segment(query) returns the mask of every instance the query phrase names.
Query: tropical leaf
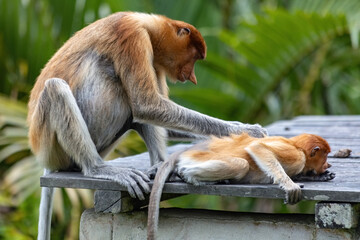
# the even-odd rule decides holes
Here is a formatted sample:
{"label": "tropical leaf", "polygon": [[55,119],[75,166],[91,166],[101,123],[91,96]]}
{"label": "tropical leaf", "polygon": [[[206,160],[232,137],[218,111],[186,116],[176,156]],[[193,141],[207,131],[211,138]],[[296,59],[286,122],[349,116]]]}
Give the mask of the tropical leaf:
{"label": "tropical leaf", "polygon": [[[240,106],[236,112],[237,119],[249,122],[256,120],[263,123],[263,114],[267,113],[269,122],[275,120],[280,116],[286,116],[282,110],[280,98],[287,97],[279,95],[276,90],[290,84],[290,90],[284,93],[292,97],[292,103],[299,97],[300,101],[292,106],[299,113],[308,113],[312,102],[303,100],[309,98],[319,76],[320,70],[326,60],[325,58],[333,45],[333,41],[347,34],[349,27],[344,14],[322,14],[299,11],[289,12],[283,9],[271,9],[260,15],[255,15],[255,21],[250,23],[244,22],[238,26],[238,30],[233,32],[224,30],[220,32],[219,37],[224,43],[237,53],[233,61],[227,61],[221,56],[211,53],[205,65],[213,72],[217,72],[217,76],[223,79],[225,84],[231,84],[236,90],[225,92],[234,96],[242,94],[241,102],[236,103]],[[301,80],[298,76],[288,78],[298,66],[302,68],[301,72],[308,72],[308,77],[304,76]],[[298,87],[305,84],[306,85],[301,94],[297,93]],[[307,106],[299,108],[305,101]],[[309,62],[313,64],[304,63],[305,59]],[[289,117],[296,114],[292,112]],[[328,46],[324,50],[322,46]]]}
{"label": "tropical leaf", "polygon": [[[14,206],[19,206],[35,192],[38,196],[40,188],[39,180],[44,168],[40,166],[30,151],[28,143],[28,130],[26,124],[26,105],[0,96],[0,170],[6,165],[7,169],[0,180],[2,193],[8,193],[10,198],[1,199],[0,204],[4,204]],[[72,223],[68,238],[72,239],[76,239],[79,226],[79,218],[83,208],[88,208],[92,206],[92,190],[65,189],[64,195],[61,190],[56,189],[54,200],[54,212],[59,222],[65,221],[65,213],[64,209],[68,208],[67,203],[63,198],[68,198],[72,209],[71,214]]]}
{"label": "tropical leaf", "polygon": [[301,10],[307,13],[317,13],[323,16],[330,14],[337,15],[345,15],[347,20],[348,28],[349,29],[353,47],[357,48],[359,44],[360,22],[360,11],[359,13],[360,5],[360,1],[348,0],[337,1],[319,0],[315,1],[311,0],[294,0],[290,2],[290,10],[295,11]]}

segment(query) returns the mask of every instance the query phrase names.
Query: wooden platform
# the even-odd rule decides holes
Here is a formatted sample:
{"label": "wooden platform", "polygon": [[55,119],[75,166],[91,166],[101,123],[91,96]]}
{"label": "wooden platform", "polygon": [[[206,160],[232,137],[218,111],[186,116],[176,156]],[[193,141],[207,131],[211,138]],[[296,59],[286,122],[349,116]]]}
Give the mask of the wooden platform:
{"label": "wooden platform", "polygon": [[[267,126],[270,135],[278,135],[288,137],[294,136],[303,133],[311,133],[320,135],[329,141],[332,151],[329,155],[329,161],[332,165],[331,171],[336,173],[336,178],[328,182],[303,182],[304,186],[303,191],[304,200],[317,200],[329,202],[337,202],[360,203],[360,116],[302,116],[293,119],[293,120],[279,121]],[[210,185],[198,187],[179,182],[165,184],[164,193],[183,194],[200,194],[230,196],[284,199],[284,192],[275,185],[226,184],[222,184]],[[126,191],[126,189],[116,183],[106,180],[88,178],[79,173],[59,172],[41,178],[41,186],[66,188],[84,188],[101,190],[120,191]],[[149,158],[147,153],[139,155],[113,160],[111,164],[127,167],[134,167],[141,170],[146,170],[149,166]],[[352,149],[352,153],[350,157],[346,158],[334,158],[334,153],[341,148],[348,148]],[[188,146],[189,145],[181,144],[169,148],[169,153]]]}

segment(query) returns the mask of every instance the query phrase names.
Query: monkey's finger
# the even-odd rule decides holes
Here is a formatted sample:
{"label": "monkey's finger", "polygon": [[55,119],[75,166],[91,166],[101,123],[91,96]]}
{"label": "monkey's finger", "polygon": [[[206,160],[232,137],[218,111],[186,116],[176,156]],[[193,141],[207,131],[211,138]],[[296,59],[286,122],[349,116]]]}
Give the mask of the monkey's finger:
{"label": "monkey's finger", "polygon": [[150,182],[150,178],[144,173],[138,170],[134,169],[132,169],[132,172],[141,177],[144,181],[149,182]]}
{"label": "monkey's finger", "polygon": [[298,201],[298,191],[294,191],[294,193],[292,195],[291,204],[296,204]]}
{"label": "monkey's finger", "polygon": [[126,185],[125,185],[127,188],[127,190],[129,194],[132,198],[136,198],[136,196],[135,192],[132,187],[128,181],[126,181]]}
{"label": "monkey's finger", "polygon": [[145,193],[150,193],[150,191],[151,191],[149,186],[148,183],[150,181],[148,177],[143,173],[139,171],[135,170],[133,170],[131,176],[143,189]]}
{"label": "monkey's finger", "polygon": [[294,191],[292,195],[291,204],[294,204],[298,202],[299,200],[299,191],[298,190],[294,190]]}
{"label": "monkey's finger", "polygon": [[293,205],[296,197],[296,193],[294,192],[292,192],[288,195],[290,195],[289,198],[289,204]]}
{"label": "monkey's finger", "polygon": [[287,193],[286,194],[286,195],[284,199],[284,204],[288,204],[289,202],[289,197]]}
{"label": "monkey's finger", "polygon": [[144,181],[142,177],[136,174],[134,174],[130,176],[139,184],[137,185],[140,185],[142,187],[145,193],[150,193],[150,191],[151,191],[149,186],[147,182]]}
{"label": "monkey's finger", "polygon": [[136,197],[141,200],[144,200],[145,199],[142,189],[138,186],[137,182],[132,178],[130,176],[127,180],[129,184],[128,186],[128,190],[130,186],[133,191],[135,196]]}
{"label": "monkey's finger", "polygon": [[302,194],[300,189],[296,189],[296,191],[295,189],[292,195],[291,204],[295,204],[301,200],[301,194]]}

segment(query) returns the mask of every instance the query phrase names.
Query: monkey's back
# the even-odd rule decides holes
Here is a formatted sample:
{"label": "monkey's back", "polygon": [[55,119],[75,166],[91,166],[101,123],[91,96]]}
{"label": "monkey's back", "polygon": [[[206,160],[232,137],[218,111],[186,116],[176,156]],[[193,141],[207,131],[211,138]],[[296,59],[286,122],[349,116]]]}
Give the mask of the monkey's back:
{"label": "monkey's back", "polygon": [[249,183],[272,183],[272,179],[265,174],[259,167],[254,160],[245,149],[251,145],[259,144],[266,149],[270,150],[274,155],[276,159],[282,166],[287,174],[291,176],[298,174],[304,167],[305,161],[305,156],[303,151],[294,146],[294,142],[290,139],[282,137],[276,137],[254,138],[245,133],[238,135],[232,135],[228,137],[216,138],[218,137],[212,137],[206,144],[202,143],[193,147],[182,154],[198,162],[205,162],[211,160],[218,160],[227,161],[232,158],[241,158],[246,160],[249,164],[249,169],[247,175],[238,182]]}
{"label": "monkey's back", "polygon": [[28,120],[29,121],[38,100],[39,96],[45,85],[45,81],[51,78],[60,78],[64,80],[69,84],[72,89],[73,82],[78,82],[82,72],[79,68],[86,55],[87,52],[92,49],[101,52],[101,49],[94,49],[94,46],[102,45],[104,50],[108,44],[106,42],[115,41],[111,35],[115,30],[111,30],[124,14],[125,13],[117,13],[105,18],[99,20],[91,24],[77,32],[69,39],[64,44],[52,57],[45,66],[38,77],[31,92],[30,98],[28,106],[29,107]]}

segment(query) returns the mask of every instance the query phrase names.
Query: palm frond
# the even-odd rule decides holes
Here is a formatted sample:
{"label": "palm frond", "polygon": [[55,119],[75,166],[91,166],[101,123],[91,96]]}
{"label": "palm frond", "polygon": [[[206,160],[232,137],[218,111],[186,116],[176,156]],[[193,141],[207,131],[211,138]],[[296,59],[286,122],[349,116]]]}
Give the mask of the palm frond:
{"label": "palm frond", "polygon": [[[349,28],[346,19],[344,15],[332,15],[334,14],[321,15],[317,13],[308,13],[301,11],[288,12],[283,9],[277,9],[273,10],[267,10],[265,14],[261,15],[256,15],[256,21],[251,23],[246,22],[238,26],[238,32],[222,31],[218,37],[228,46],[237,53],[232,63],[223,60],[224,57],[209,54],[208,62],[205,65],[213,72],[217,71],[219,76],[223,76],[224,82],[230,82],[238,91],[236,95],[243,94],[245,97],[238,104],[241,106],[236,114],[238,119],[245,121],[253,121],[256,115],[261,116],[261,114],[264,104],[269,111],[274,111],[274,106],[278,105],[275,97],[273,96],[274,92],[280,85],[285,84],[283,80],[304,60],[317,51],[319,47],[337,37],[346,35]],[[229,94],[234,94],[234,91],[228,91]],[[303,80],[296,79],[295,82]]]}

